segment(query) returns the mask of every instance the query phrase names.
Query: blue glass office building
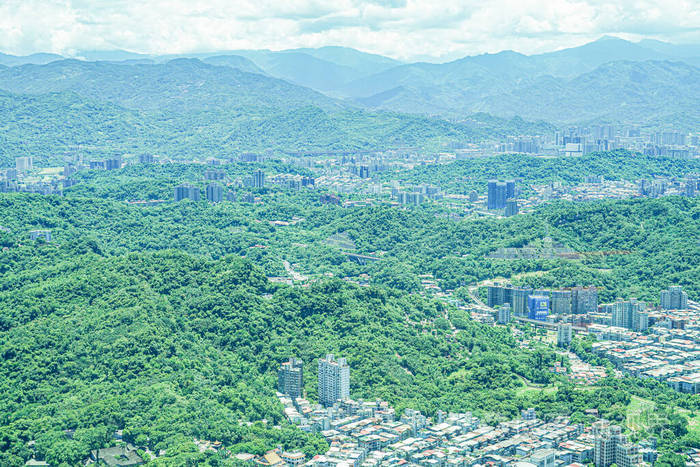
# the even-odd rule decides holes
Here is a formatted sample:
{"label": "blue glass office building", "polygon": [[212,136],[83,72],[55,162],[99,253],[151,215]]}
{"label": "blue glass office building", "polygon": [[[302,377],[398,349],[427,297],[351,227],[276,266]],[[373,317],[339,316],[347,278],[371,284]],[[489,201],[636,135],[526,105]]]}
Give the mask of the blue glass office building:
{"label": "blue glass office building", "polygon": [[541,321],[546,321],[549,311],[549,297],[533,295],[528,297],[528,318]]}

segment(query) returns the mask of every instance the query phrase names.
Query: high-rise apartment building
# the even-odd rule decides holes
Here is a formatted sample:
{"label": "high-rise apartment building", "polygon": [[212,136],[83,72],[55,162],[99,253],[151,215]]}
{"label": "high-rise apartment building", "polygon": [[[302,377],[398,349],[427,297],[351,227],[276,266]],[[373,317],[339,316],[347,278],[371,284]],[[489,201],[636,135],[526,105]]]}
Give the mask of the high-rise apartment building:
{"label": "high-rise apartment building", "polygon": [[[620,299],[613,303],[611,321],[612,326],[620,327],[632,330],[639,331],[640,315],[646,307],[645,303],[637,301],[637,299],[633,298],[628,301],[624,301]],[[648,326],[648,319],[647,321],[647,328]]]}
{"label": "high-rise apartment building", "polygon": [[660,302],[661,308],[668,310],[682,310],[687,309],[687,293],[683,291],[681,286],[672,286],[667,290],[661,291],[660,298]]}
{"label": "high-rise apartment building", "polygon": [[263,171],[261,170],[256,170],[253,174],[253,187],[256,188],[263,188],[265,183],[265,175]]}
{"label": "high-rise apartment building", "polygon": [[140,154],[139,157],[139,163],[142,164],[153,164],[155,159],[155,157],[153,154],[149,154],[145,153],[147,154]]}
{"label": "high-rise apartment building", "polygon": [[642,460],[642,455],[639,449],[639,445],[629,442],[616,445],[616,453],[615,460],[618,467],[632,467],[641,464]]}
{"label": "high-rise apartment building", "polygon": [[180,201],[186,199],[190,199],[194,201],[199,201],[201,197],[200,189],[192,185],[184,183],[174,188],[174,197],[175,201]]}
{"label": "high-rise apartment building", "polygon": [[501,305],[505,303],[510,303],[511,299],[512,288],[508,286],[502,285],[495,285],[487,287],[487,305],[492,308]]}
{"label": "high-rise apartment building", "polygon": [[16,170],[20,172],[24,172],[29,171],[33,169],[33,160],[31,156],[26,157],[17,157],[15,160],[16,166]]}
{"label": "high-rise apartment building", "polygon": [[524,317],[528,316],[528,297],[531,295],[538,295],[537,293],[533,293],[533,289],[529,288],[514,287],[510,285],[501,285],[497,284],[487,287],[487,305],[492,308],[506,304],[510,304],[510,311],[513,316]]}
{"label": "high-rise apartment building", "polygon": [[534,291],[530,288],[514,288],[512,291],[512,311],[515,316],[520,317],[524,317],[528,315],[528,298]]}
{"label": "high-rise apartment building", "polygon": [[224,180],[226,173],[224,170],[209,169],[207,170],[206,170],[204,174],[205,180],[215,181],[216,180]]}
{"label": "high-rise apartment building", "polygon": [[506,200],[512,199],[516,197],[516,184],[515,180],[509,180],[505,182],[506,190]]}
{"label": "high-rise apartment building", "polygon": [[206,188],[206,196],[207,200],[213,202],[217,203],[222,201],[223,197],[223,187],[218,183],[210,183]]}
{"label": "high-rise apartment building", "polygon": [[551,310],[552,314],[571,314],[571,306],[572,292],[568,290],[552,290],[550,296],[550,302]]}
{"label": "high-rise apartment building", "polygon": [[333,354],[329,354],[323,359],[319,359],[318,366],[318,388],[319,402],[326,407],[331,406],[339,400],[344,400],[349,398],[350,376],[350,370],[345,358],[340,358],[336,361]]}
{"label": "high-rise apartment building", "polygon": [[283,362],[278,370],[278,391],[283,394],[285,394],[294,399],[298,398],[303,396],[303,363],[301,359],[291,357],[288,362]]}
{"label": "high-rise apartment building", "polygon": [[590,287],[585,287],[577,286],[571,290],[571,312],[574,314],[584,314],[596,312],[598,307],[598,293],[596,288],[592,286]]}
{"label": "high-rise apartment building", "polygon": [[122,161],[121,157],[114,157],[105,160],[105,169],[108,170],[113,170],[120,169],[122,166]]}
{"label": "high-rise apartment building", "polygon": [[499,182],[495,180],[490,180],[487,185],[488,189],[487,198],[487,207],[489,210],[502,209],[506,208],[507,192],[507,187],[505,183]]}
{"label": "high-rise apartment building", "polygon": [[509,199],[507,201],[506,199],[505,212],[504,216],[509,217],[514,216],[518,214],[519,212],[519,207],[516,199]]}
{"label": "high-rise apartment building", "polygon": [[628,442],[627,436],[623,434],[621,428],[616,425],[607,426],[600,424],[602,421],[595,423],[600,425],[594,428],[594,436],[595,440],[594,457],[594,463],[596,467],[608,467],[613,464],[620,466],[629,467],[635,466],[641,464],[641,456],[639,452],[638,446]]}

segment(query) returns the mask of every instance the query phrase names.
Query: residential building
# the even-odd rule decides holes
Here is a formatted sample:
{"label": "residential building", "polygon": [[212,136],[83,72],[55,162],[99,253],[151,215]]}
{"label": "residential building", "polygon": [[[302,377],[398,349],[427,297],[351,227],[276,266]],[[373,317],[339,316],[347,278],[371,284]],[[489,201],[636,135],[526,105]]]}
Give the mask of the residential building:
{"label": "residential building", "polygon": [[528,421],[537,419],[536,418],[536,413],[534,408],[529,408],[527,409],[523,409],[521,412],[522,419]]}
{"label": "residential building", "polygon": [[64,168],[63,173],[64,177],[69,177],[75,173],[77,172],[77,168],[74,164],[70,163],[66,163],[65,165],[64,163]]}
{"label": "residential building", "polygon": [[265,184],[265,175],[263,171],[261,170],[256,170],[253,174],[253,185],[251,185],[255,188],[263,188]]}
{"label": "residential building", "polygon": [[682,310],[687,309],[687,293],[683,291],[681,286],[672,286],[667,290],[661,291],[660,298],[660,303],[662,309],[669,310]]}
{"label": "residential building", "polygon": [[639,310],[634,310],[632,317],[632,330],[639,332],[643,332],[649,329],[649,313],[645,311]]}
{"label": "residential building", "polygon": [[115,158],[106,159],[104,163],[104,166],[106,170],[113,170],[120,169],[122,166],[122,161],[121,157],[113,157]]}
{"label": "residential building", "polygon": [[602,425],[594,428],[595,445],[594,456],[594,462],[596,467],[608,467],[613,464],[620,466],[629,467],[638,465],[641,461],[641,456],[637,446],[629,443],[627,437],[623,434],[620,426],[615,425],[607,426]]}
{"label": "residential building", "polygon": [[515,180],[509,180],[505,182],[506,188],[506,200],[508,200],[512,199],[516,197],[516,184]]}
{"label": "residential building", "polygon": [[494,285],[487,288],[487,305],[492,308],[501,305],[505,303],[510,303],[512,299],[512,287],[501,285]]}
{"label": "residential building", "polygon": [[530,456],[527,460],[534,465],[538,467],[555,467],[556,452],[558,452],[554,449],[543,449],[537,451]]}
{"label": "residential building", "polygon": [[644,311],[645,307],[644,303],[633,298],[628,301],[624,301],[619,299],[613,304],[612,311],[611,322],[612,326],[620,327],[633,330],[638,330],[637,327],[640,321],[638,314]]}
{"label": "residential building", "polygon": [[511,319],[511,307],[509,303],[505,303],[497,310],[497,320],[498,324],[506,324],[510,323]]}
{"label": "residential building", "polygon": [[596,288],[592,286],[586,287],[577,286],[571,290],[571,312],[574,314],[584,314],[596,312],[598,305],[598,293]]}
{"label": "residential building", "polygon": [[319,359],[318,366],[318,389],[319,401],[323,406],[328,407],[333,405],[339,400],[344,400],[349,398],[350,376],[350,370],[345,358],[340,358],[336,361],[333,354],[329,354],[323,359]]}
{"label": "residential building", "polygon": [[33,169],[33,159],[30,155],[26,157],[19,157],[15,159],[16,167],[17,172],[24,172],[29,171]]}
{"label": "residential building", "polygon": [[616,447],[616,453],[615,460],[618,467],[631,467],[639,465],[642,461],[639,445],[628,442],[626,443],[618,444]]}
{"label": "residential building", "polygon": [[487,207],[489,210],[502,209],[506,208],[507,192],[506,184],[495,180],[489,180],[487,186],[488,190],[487,197]]}
{"label": "residential building", "polygon": [[306,458],[304,452],[295,451],[293,452],[284,452],[280,454],[280,458],[284,461],[287,467],[293,467],[305,464]]}
{"label": "residential building", "polygon": [[175,187],[174,192],[174,198],[176,202],[186,199],[190,199],[194,201],[199,201],[201,197],[200,189],[197,187],[190,184],[185,183]]}
{"label": "residential building", "polygon": [[156,157],[152,154],[140,154],[139,157],[139,163],[142,164],[153,164]]}
{"label": "residential building", "polygon": [[278,371],[278,391],[283,394],[287,395],[292,398],[292,400],[303,396],[303,389],[304,385],[303,380],[303,364],[302,360],[294,357],[292,357],[286,362],[282,363]]}
{"label": "residential building", "polygon": [[512,309],[514,316],[523,317],[528,316],[528,298],[533,292],[533,290],[529,288],[514,288],[512,291]]}
{"label": "residential building", "polygon": [[35,230],[29,232],[30,239],[32,240],[43,239],[46,243],[51,242],[52,238],[52,234],[50,230]]}
{"label": "residential building", "polygon": [[220,183],[210,183],[206,188],[206,200],[217,203],[222,201],[223,197],[223,188]]}
{"label": "residential building", "polygon": [[226,173],[224,170],[209,169],[205,171],[204,176],[205,180],[212,181],[220,181],[225,179]]}
{"label": "residential building", "polygon": [[505,212],[505,216],[508,217],[514,216],[518,214],[519,213],[519,209],[517,200],[513,199],[508,199],[507,201],[506,199]]}
{"label": "residential building", "polygon": [[700,394],[700,372],[691,374],[671,377],[666,382],[677,391],[685,393],[694,394]]}
{"label": "residential building", "polygon": [[567,346],[571,343],[572,339],[572,325],[569,323],[560,323],[557,327],[557,345],[561,347]]}
{"label": "residential building", "polygon": [[571,308],[572,292],[568,290],[553,290],[550,294],[550,300],[551,312],[554,314],[571,314]]}
{"label": "residential building", "polygon": [[253,153],[242,153],[239,158],[241,162],[257,162],[262,161],[263,156]]}

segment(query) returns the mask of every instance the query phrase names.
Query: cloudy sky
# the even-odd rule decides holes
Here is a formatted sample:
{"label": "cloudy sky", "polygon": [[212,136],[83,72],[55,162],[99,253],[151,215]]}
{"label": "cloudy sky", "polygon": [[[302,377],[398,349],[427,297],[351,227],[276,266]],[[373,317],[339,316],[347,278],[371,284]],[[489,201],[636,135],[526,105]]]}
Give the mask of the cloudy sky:
{"label": "cloudy sky", "polygon": [[700,43],[700,0],[369,0],[0,0],[0,51],[15,54],[51,52],[73,55],[79,50],[110,50],[117,49],[156,54],[259,48],[279,49],[331,45],[343,45],[404,60],[429,59],[447,60],[467,55],[510,49],[530,54],[579,45],[608,34],[632,40],[648,37],[679,43]]}

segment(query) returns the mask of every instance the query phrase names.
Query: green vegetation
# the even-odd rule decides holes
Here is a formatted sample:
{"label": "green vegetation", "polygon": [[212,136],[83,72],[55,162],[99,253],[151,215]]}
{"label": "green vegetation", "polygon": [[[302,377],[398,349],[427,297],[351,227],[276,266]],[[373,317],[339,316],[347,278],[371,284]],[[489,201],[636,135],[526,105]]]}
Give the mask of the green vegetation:
{"label": "green vegetation", "polygon": [[[123,428],[125,440],[144,448],[167,450],[161,465],[226,464],[218,455],[197,453],[192,438],[219,440],[232,452],[262,452],[277,445],[314,454],[325,450],[325,441],[286,424],[274,393],[276,365],[293,354],[306,364],[306,390],[312,401],[316,396],[314,369],[318,358],[330,351],[347,358],[352,369],[352,397],[387,400],[400,411],[409,406],[433,415],[438,410],[471,410],[489,422],[517,416],[522,408],[535,407],[545,419],[565,414],[587,424],[593,420],[584,410],[596,407],[602,416],[630,425],[636,437],[658,436],[663,454],[697,444],[700,397],[680,394],[657,381],[607,378],[592,388],[578,388],[548,369],[561,358],[550,346],[531,338],[529,348],[521,348],[508,327],[490,327],[473,322],[467,312],[431,298],[421,287],[420,276],[431,273],[442,287],[466,298],[465,286],[498,276],[537,286],[592,284],[602,286],[602,301],[631,294],[653,301],[668,284],[680,283],[695,300],[700,294],[695,278],[700,274],[700,200],[685,198],[646,199],[579,204],[557,203],[539,208],[535,214],[502,219],[476,217],[456,222],[445,218],[437,205],[405,210],[385,205],[352,209],[320,204],[318,193],[270,188],[256,191],[261,203],[169,202],[149,207],[126,204],[131,199],[171,199],[173,186],[185,180],[201,184],[205,167],[173,164],[77,174],[81,182],[61,197],[24,194],[0,195],[0,251],[0,465],[20,465],[34,453],[56,464],[77,465],[93,447],[112,445],[111,432]],[[486,257],[497,248],[540,242],[547,236],[581,251],[628,250],[628,255],[587,257],[583,259],[499,260]],[[233,164],[220,167],[233,179],[261,166],[266,172],[306,172],[271,161],[261,165]],[[270,283],[266,276],[287,276],[283,261],[312,280],[307,288]],[[28,230],[50,228],[55,239],[50,243],[28,241]],[[583,360],[605,364],[590,353],[590,342],[574,341]],[[381,259],[363,265],[349,260],[345,250]],[[354,278],[369,273],[371,286],[360,287],[338,278]],[[281,226],[271,221],[294,219],[295,223]],[[71,439],[63,430],[77,430]]]}
{"label": "green vegetation", "polygon": [[448,193],[468,194],[472,189],[485,194],[487,179],[516,179],[521,181],[521,186],[527,191],[527,185],[560,182],[567,185],[583,183],[587,175],[601,176],[608,180],[621,180],[636,181],[642,178],[663,177],[677,177],[685,174],[700,172],[700,161],[696,159],[686,160],[666,157],[648,156],[623,150],[593,153],[578,157],[564,157],[552,158],[523,155],[501,155],[493,157],[468,159],[442,165],[431,165],[419,166],[411,170],[389,173],[383,177],[387,180],[397,179],[412,184],[422,184],[431,183],[439,186]]}
{"label": "green vegetation", "polygon": [[133,65],[72,60],[62,60],[44,64],[0,69],[0,109],[4,117],[0,127],[0,167],[12,166],[15,157],[32,155],[39,166],[62,164],[64,157],[78,155],[99,159],[109,155],[154,153],[177,159],[205,159],[209,157],[225,157],[247,151],[301,152],[336,151],[371,151],[410,146],[434,150],[447,145],[478,141],[487,136],[505,136],[517,130],[536,134],[553,128],[543,123],[532,124],[519,119],[505,120],[481,115],[458,124],[439,119],[386,112],[370,112],[303,87],[262,74],[247,72],[235,67],[211,65],[195,59],[177,59],[165,63]]}
{"label": "green vegetation", "polygon": [[[5,462],[12,465],[28,455],[26,443],[36,438],[38,454],[52,461],[73,463],[87,455],[87,444],[73,439],[64,447],[62,430],[95,427],[101,430],[125,429],[125,440],[155,449],[179,450],[184,435],[220,440],[233,449],[260,452],[279,444],[313,454],[322,451],[323,441],[293,429],[278,430],[270,426],[283,423],[281,410],[274,396],[276,365],[292,353],[305,359],[310,375],[317,357],[331,351],[347,356],[353,371],[353,396],[368,398],[381,397],[401,407],[412,406],[433,414],[439,407],[484,410],[509,401],[504,412],[514,415],[524,404],[511,396],[522,383],[517,375],[545,384],[552,379],[546,368],[553,357],[552,351],[520,352],[516,356],[507,351],[517,345],[507,331],[471,323],[454,338],[443,326],[429,324],[442,316],[442,304],[378,288],[361,288],[336,280],[320,282],[308,289],[273,286],[251,263],[232,256],[213,261],[172,251],[111,256],[89,251],[79,254],[80,245],[69,241],[62,245],[31,244],[12,247],[13,269],[2,276],[0,306],[3,311],[0,332],[2,426],[0,430]],[[245,424],[267,419],[267,430],[255,431]],[[314,378],[308,378],[306,388],[311,398],[315,398]],[[42,267],[36,268],[36,257],[41,257]]]}

